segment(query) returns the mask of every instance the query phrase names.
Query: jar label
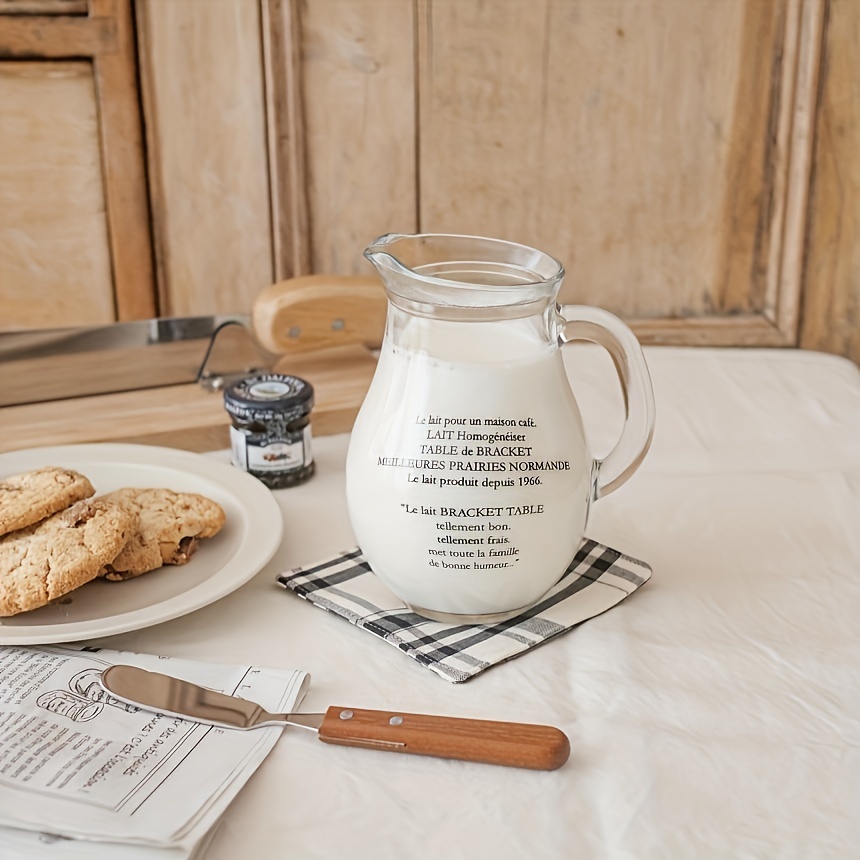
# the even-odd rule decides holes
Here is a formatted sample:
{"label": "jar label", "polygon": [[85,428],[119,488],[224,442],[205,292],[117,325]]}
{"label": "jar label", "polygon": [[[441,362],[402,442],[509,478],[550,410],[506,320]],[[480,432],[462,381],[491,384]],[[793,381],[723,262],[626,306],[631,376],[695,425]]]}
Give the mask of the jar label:
{"label": "jar label", "polygon": [[311,440],[311,429],[309,425],[304,428],[302,436],[293,441],[276,441],[265,444],[258,444],[246,433],[231,426],[230,430],[233,464],[248,471],[263,472],[279,472],[290,471],[307,465],[312,461]]}

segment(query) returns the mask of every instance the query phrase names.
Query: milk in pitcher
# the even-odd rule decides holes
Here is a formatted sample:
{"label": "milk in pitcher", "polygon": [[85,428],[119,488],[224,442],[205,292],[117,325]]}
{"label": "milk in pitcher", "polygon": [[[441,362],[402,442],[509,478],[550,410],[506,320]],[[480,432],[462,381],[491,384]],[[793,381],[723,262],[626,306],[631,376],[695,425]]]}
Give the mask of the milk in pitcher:
{"label": "milk in pitcher", "polygon": [[490,322],[452,321],[395,314],[388,324],[402,326],[396,337],[386,338],[375,377],[354,427],[347,464],[347,496],[351,521],[362,549],[374,572],[414,609],[426,615],[490,616],[530,605],[548,591],[564,573],[582,537],[592,492],[592,460],[587,450],[579,412],[564,371],[559,347],[542,333],[541,316]]}

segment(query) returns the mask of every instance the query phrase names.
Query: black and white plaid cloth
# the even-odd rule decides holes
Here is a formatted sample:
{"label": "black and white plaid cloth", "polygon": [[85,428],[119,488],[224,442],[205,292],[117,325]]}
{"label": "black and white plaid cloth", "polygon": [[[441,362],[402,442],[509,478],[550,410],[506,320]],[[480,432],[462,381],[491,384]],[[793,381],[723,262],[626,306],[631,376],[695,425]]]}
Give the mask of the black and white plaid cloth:
{"label": "black and white plaid cloth", "polygon": [[450,624],[429,620],[414,613],[389,591],[374,574],[358,548],[340,553],[313,566],[295,569],[277,577],[277,582],[317,606],[335,613],[393,645],[446,680],[457,683],[466,681],[493,665],[509,660],[563,633],[584,621],[608,610],[644,584],[651,576],[651,566],[585,538],[563,577],[543,599],[514,618],[494,624]]}

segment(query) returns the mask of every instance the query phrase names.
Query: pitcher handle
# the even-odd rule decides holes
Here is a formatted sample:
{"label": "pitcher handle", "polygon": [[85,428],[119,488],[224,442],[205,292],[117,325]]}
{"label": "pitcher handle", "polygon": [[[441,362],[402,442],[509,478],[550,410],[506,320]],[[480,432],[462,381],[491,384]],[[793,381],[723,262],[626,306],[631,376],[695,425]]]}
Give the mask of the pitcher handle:
{"label": "pitcher handle", "polygon": [[626,415],[621,434],[616,444],[606,457],[595,461],[594,499],[604,496],[622,485],[640,466],[651,444],[655,421],[655,407],[652,383],[640,343],[627,325],[610,312],[592,306],[568,305],[558,314],[559,340],[562,344],[575,340],[585,340],[598,344],[607,350],[612,359],[622,388]]}

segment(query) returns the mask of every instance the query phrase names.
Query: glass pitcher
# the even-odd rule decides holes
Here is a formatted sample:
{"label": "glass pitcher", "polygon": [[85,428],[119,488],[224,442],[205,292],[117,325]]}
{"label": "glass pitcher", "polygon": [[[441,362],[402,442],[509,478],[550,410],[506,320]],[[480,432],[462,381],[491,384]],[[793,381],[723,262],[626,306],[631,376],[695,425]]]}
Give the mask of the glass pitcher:
{"label": "glass pitcher", "polygon": [[[530,247],[496,239],[440,234],[406,235],[388,234],[375,241],[364,253],[380,273],[388,298],[387,323],[376,372],[353,429],[346,466],[348,512],[357,540],[375,574],[415,612],[435,620],[486,623],[509,618],[539,600],[563,575],[582,540],[591,502],[622,485],[640,465],[651,443],[655,401],[642,349],[630,329],[611,313],[593,307],[573,306],[562,317],[556,298],[565,271],[556,259]],[[560,345],[575,338],[597,342],[611,353],[622,386],[627,415],[617,446],[600,461],[588,451],[581,417],[562,362]]]}

